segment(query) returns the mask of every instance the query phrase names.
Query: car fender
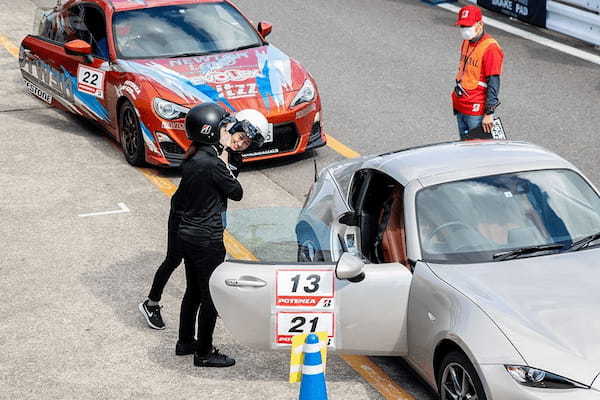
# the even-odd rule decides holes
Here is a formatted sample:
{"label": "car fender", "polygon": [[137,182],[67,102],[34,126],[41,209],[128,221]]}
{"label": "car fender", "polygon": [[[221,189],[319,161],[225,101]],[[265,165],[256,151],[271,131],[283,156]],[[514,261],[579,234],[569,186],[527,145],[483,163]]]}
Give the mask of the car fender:
{"label": "car fender", "polygon": [[408,343],[409,351],[408,360],[413,366],[432,387],[436,388],[436,379],[434,362],[436,350],[441,343],[448,340],[461,349],[469,359],[477,371],[487,392],[487,385],[480,365],[489,364],[527,364],[515,347],[484,311],[468,298],[436,276],[426,263],[418,262],[415,268],[408,305]]}

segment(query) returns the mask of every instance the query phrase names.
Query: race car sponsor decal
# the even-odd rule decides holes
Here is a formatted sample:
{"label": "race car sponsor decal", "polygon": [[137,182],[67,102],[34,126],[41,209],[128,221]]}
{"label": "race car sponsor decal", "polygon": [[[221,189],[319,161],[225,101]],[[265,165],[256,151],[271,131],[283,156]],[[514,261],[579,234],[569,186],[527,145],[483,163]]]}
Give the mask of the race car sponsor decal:
{"label": "race car sponsor decal", "polygon": [[19,59],[23,76],[26,80],[30,81],[53,96],[53,100],[58,102],[71,112],[82,115],[89,116],[91,119],[109,121],[109,114],[105,107],[100,103],[97,97],[81,92],[77,91],[77,78],[70,73],[65,68],[61,66],[61,70],[56,69],[35,56],[29,55]]}
{"label": "race car sponsor decal", "polygon": [[256,80],[259,90],[267,109],[271,109],[271,97],[277,108],[284,107],[284,91],[292,89],[292,85],[291,62],[290,58],[278,49],[272,46],[267,46],[267,51],[256,51],[258,66],[262,74],[256,78]]}
{"label": "race car sponsor decal", "polygon": [[52,67],[38,58],[30,56],[26,56],[19,60],[22,73],[31,80],[36,81],[68,101],[73,102],[74,98],[70,77],[66,74]]}
{"label": "race car sponsor decal", "polygon": [[252,157],[279,153],[279,149],[277,148],[273,148],[275,149],[263,150],[265,151],[260,151],[249,153],[242,154],[243,159],[244,158],[247,158]]}
{"label": "race car sponsor decal", "polygon": [[104,97],[104,90],[105,72],[95,68],[89,67],[83,65],[79,65],[78,70],[77,76],[78,90],[87,94],[103,99]]}
{"label": "race car sponsor decal", "polygon": [[330,342],[328,344],[333,346],[333,339],[335,336],[335,316],[333,312],[293,312],[281,311],[276,314],[276,335],[275,340],[277,344],[291,344],[293,336],[306,333],[322,332],[326,332]]}
{"label": "race car sponsor decal", "polygon": [[188,66],[190,71],[199,71],[203,73],[209,73],[209,72],[227,67],[236,65],[240,59],[246,59],[250,57],[247,51],[232,54],[214,55],[191,57],[170,60],[168,64],[172,67],[183,66]]}
{"label": "race car sponsor decal", "polygon": [[27,88],[30,93],[44,101],[49,104],[52,104],[53,96],[48,93],[44,91],[32,83],[26,80],[25,79],[25,83]]}
{"label": "race car sponsor decal", "polygon": [[185,123],[183,122],[169,121],[162,121],[162,125],[161,123],[163,129],[176,130],[185,130]]}
{"label": "race car sponsor decal", "polygon": [[309,270],[303,269],[278,270],[276,273],[277,277],[276,282],[276,306],[333,308],[334,304],[334,273],[332,270],[320,269]]}
{"label": "race car sponsor decal", "polygon": [[220,96],[230,99],[235,99],[253,97],[258,94],[257,87],[257,83],[249,83],[247,84],[231,84],[217,85],[216,89]]}
{"label": "race car sponsor decal", "polygon": [[197,84],[211,83],[214,84],[221,84],[233,82],[242,82],[250,79],[254,79],[262,73],[257,69],[231,69],[233,70],[218,71],[214,71],[191,78],[192,83]]}
{"label": "race car sponsor decal", "polygon": [[137,96],[141,93],[141,90],[138,85],[131,81],[127,80],[119,87],[119,89],[122,93],[123,91],[128,93],[134,100],[137,100]]}

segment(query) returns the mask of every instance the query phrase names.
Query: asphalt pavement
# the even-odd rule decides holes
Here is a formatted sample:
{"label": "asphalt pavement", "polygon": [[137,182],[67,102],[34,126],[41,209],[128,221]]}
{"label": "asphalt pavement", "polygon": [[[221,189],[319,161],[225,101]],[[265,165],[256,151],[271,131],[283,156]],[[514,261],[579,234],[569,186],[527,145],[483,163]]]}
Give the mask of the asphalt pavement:
{"label": "asphalt pavement", "polygon": [[[39,399],[158,398],[294,399],[298,388],[287,383],[288,354],[256,352],[239,345],[218,322],[217,343],[239,360],[235,368],[215,371],[192,368],[190,357],[174,357],[179,304],[184,288],[183,272],[178,270],[167,287],[163,302],[167,329],[162,332],[148,330],[136,306],[145,297],[154,272],[165,253],[168,197],[124,160],[116,144],[95,127],[66,113],[50,109],[26,94],[14,56],[0,46],[0,132],[2,136],[0,182],[4,189],[0,198],[0,237],[4,239],[0,261],[3,323],[0,329],[0,399]],[[449,97],[458,55],[459,37],[452,13],[414,0],[353,0],[299,1],[240,0],[235,3],[255,22],[266,20],[275,24],[269,41],[303,63],[316,78],[323,99],[325,131],[355,151],[368,154],[457,138]],[[575,163],[600,186],[600,174],[595,167],[598,148],[599,100],[598,66],[498,30],[490,29],[506,53],[505,73],[502,82],[499,113],[511,138],[530,141],[552,149]],[[263,258],[274,256],[255,229],[265,229],[267,213],[273,221],[285,221],[300,207],[314,175],[313,158],[320,167],[344,157],[328,147],[292,159],[254,164],[241,177],[248,196],[231,210],[230,229],[243,244]],[[379,399],[384,397],[340,358],[332,357],[327,369],[331,399]],[[0,0],[0,35],[17,45],[33,24],[34,6],[54,4],[51,0]],[[434,398],[399,358],[372,358],[398,384],[417,399]],[[272,237],[284,244],[279,253],[290,252],[285,243],[290,234],[269,226]],[[536,29],[535,32],[595,52],[581,43]],[[129,212],[85,217],[80,215],[121,209],[123,203]],[[160,172],[177,183],[178,172]]]}

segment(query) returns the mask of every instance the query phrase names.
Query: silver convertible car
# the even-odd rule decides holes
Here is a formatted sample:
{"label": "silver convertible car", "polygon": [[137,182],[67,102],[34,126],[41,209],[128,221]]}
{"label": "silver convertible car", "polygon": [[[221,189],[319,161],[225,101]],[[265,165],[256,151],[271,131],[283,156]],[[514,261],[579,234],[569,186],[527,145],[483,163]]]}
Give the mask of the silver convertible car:
{"label": "silver convertible car", "polygon": [[441,399],[552,400],[600,399],[600,196],[587,178],[571,164],[552,152],[526,142],[474,141],[433,145],[341,162],[324,169],[310,191],[296,225],[299,263],[226,261],[213,274],[210,285],[215,304],[227,328],[241,343],[259,349],[287,349],[293,335],[309,332],[327,332],[332,350],[341,353],[402,356],[439,394]]}

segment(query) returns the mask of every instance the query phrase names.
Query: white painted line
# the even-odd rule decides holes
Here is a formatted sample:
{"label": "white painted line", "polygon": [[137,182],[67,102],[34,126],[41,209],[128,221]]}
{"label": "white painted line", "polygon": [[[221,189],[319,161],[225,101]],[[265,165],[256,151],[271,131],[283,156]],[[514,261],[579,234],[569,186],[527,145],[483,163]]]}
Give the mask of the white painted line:
{"label": "white painted line", "polygon": [[[504,31],[524,38],[556,50],[593,63],[600,65],[600,56],[581,50],[565,44],[561,43],[555,41],[515,27],[500,21],[495,20],[489,17],[484,17],[484,23]],[[457,13],[460,8],[451,4],[443,3],[436,6],[452,12]]]}
{"label": "white painted line", "polygon": [[77,215],[80,217],[90,217],[95,216],[110,215],[115,214],[126,213],[130,212],[129,208],[123,203],[118,203],[119,209],[120,210],[107,211],[91,213],[81,214]]}

